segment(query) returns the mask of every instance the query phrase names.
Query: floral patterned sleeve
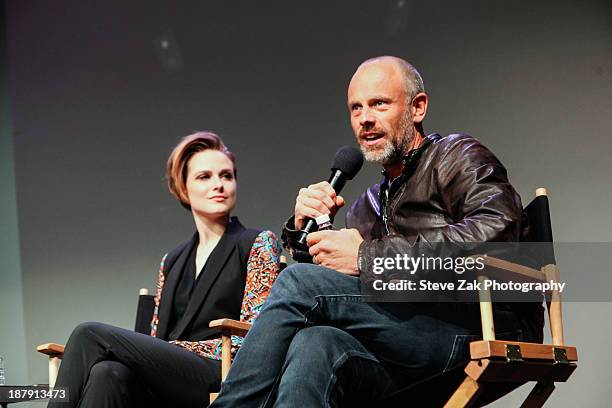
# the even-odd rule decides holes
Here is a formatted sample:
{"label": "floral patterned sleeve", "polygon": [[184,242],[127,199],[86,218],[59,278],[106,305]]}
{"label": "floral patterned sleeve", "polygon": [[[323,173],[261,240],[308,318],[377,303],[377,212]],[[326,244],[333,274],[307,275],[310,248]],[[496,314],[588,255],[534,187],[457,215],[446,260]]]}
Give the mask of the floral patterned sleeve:
{"label": "floral patterned sleeve", "polygon": [[[245,289],[242,303],[240,320],[246,322],[253,323],[269,294],[272,286],[280,271],[280,260],[281,249],[274,233],[270,231],[262,231],[256,238],[250,252],[247,264],[247,273]],[[172,341],[170,342],[194,352],[199,355],[217,360],[221,360],[221,338],[195,342],[189,341]],[[237,352],[242,343],[243,338],[238,336],[232,336],[232,357]]]}
{"label": "floral patterned sleeve", "polygon": [[156,293],[154,299],[154,311],[151,323],[151,330],[150,335],[155,338],[157,333],[158,320],[159,322],[158,314],[162,290],[165,282],[164,269],[164,264],[168,254],[165,254],[162,259],[160,265],[157,282],[156,289]]}

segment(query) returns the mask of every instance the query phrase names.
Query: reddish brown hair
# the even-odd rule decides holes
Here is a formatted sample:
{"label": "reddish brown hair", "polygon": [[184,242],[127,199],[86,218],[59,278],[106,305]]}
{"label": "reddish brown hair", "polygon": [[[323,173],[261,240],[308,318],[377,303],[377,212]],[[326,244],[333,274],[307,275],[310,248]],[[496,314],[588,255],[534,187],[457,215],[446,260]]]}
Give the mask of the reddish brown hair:
{"label": "reddish brown hair", "polygon": [[190,160],[193,155],[204,150],[214,150],[222,152],[231,160],[234,167],[234,178],[237,173],[235,162],[235,156],[226,146],[218,135],[212,132],[196,132],[196,133],[183,137],[177,145],[175,146],[168,159],[166,169],[166,176],[169,190],[172,195],[177,198],[182,205],[187,209],[191,209],[188,197],[186,185],[188,166]]}

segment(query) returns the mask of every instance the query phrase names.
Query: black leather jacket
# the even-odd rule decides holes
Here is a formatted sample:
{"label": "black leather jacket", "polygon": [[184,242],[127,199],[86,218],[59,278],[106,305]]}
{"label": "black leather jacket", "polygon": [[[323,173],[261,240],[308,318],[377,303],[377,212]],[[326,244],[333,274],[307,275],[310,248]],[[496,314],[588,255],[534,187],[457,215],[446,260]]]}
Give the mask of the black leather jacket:
{"label": "black leather jacket", "polygon": [[410,152],[405,158],[405,169],[402,175],[391,182],[386,178],[380,183],[369,188],[349,209],[346,221],[347,228],[357,228],[365,240],[359,248],[359,268],[361,273],[370,273],[373,259],[392,253],[409,253],[416,242],[501,242],[519,241],[522,231],[522,207],[520,198],[508,180],[505,168],[493,154],[477,140],[467,135],[455,134],[442,138],[437,134],[429,135],[420,147]]}
{"label": "black leather jacket", "polygon": [[[359,249],[358,265],[362,276],[372,273],[373,258],[388,256],[392,254],[411,254],[416,242],[453,242],[458,243],[519,241],[525,226],[520,197],[508,180],[506,169],[494,155],[476,139],[464,134],[454,134],[443,138],[436,133],[426,138],[419,148],[412,150],[405,158],[404,173],[391,182],[386,177],[379,183],[372,186],[353,203],[346,216],[346,227],[358,229],[364,240]],[[296,231],[291,218],[283,228],[283,244],[299,262],[307,259],[307,254],[295,246]],[[525,311],[533,329],[541,335],[541,305],[531,306]],[[533,313],[540,315],[533,322]],[[513,309],[519,308],[518,303]]]}

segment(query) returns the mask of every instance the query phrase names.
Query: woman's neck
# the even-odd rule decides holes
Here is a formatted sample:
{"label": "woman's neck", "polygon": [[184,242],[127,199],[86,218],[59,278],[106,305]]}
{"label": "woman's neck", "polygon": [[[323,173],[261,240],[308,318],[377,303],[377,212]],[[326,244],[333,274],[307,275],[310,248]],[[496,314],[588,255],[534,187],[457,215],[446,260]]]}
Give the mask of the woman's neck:
{"label": "woman's neck", "polygon": [[199,245],[205,245],[211,242],[217,242],[224,233],[229,223],[229,214],[216,218],[207,217],[193,213],[194,219],[199,237]]}

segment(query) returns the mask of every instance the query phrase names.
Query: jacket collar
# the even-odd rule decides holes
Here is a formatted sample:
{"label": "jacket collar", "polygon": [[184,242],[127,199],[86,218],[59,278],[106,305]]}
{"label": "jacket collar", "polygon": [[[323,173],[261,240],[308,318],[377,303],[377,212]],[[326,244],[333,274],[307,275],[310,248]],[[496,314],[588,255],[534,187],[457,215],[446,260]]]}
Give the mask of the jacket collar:
{"label": "jacket collar", "polygon": [[[235,249],[241,235],[245,228],[236,217],[232,217],[225,232],[216,246],[210,254],[205,273],[195,287],[184,315],[178,320],[177,325],[173,332],[178,333],[179,338],[200,309],[201,304],[205,301],[214,283],[231,255]],[[159,315],[158,337],[164,339],[168,336],[168,326],[176,288],[182,271],[189,256],[190,251],[198,243],[198,235],[197,230],[167,274],[167,280],[164,286]]]}
{"label": "jacket collar", "polygon": [[[416,148],[411,150],[405,155],[401,158],[404,164],[402,175],[409,174],[413,173],[419,160],[423,153],[431,143],[440,139],[442,137],[436,133],[432,133],[424,138],[423,142]],[[384,181],[380,184],[388,184],[388,176],[386,170],[382,169],[381,173],[384,177]]]}
{"label": "jacket collar", "polygon": [[393,197],[400,187],[405,181],[409,179],[416,170],[421,157],[430,144],[441,138],[440,134],[434,133],[426,137],[419,147],[411,150],[402,158],[404,165],[402,173],[395,180],[390,181],[385,170],[382,171],[383,179],[380,183],[377,200],[372,196],[368,197],[377,215],[381,217],[385,226],[386,232],[389,233],[387,208],[389,199]]}

